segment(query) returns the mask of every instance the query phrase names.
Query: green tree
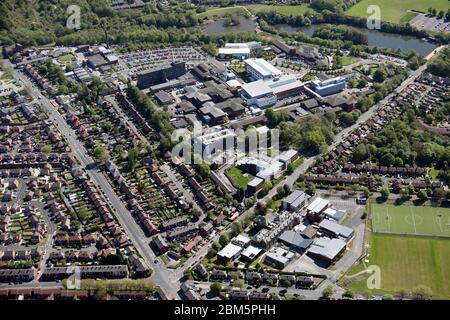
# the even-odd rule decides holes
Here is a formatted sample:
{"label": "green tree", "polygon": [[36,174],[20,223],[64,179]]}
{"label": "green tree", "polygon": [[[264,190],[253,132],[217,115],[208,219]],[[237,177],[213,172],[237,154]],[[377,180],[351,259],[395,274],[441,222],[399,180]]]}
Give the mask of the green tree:
{"label": "green tree", "polygon": [[322,296],[323,298],[330,299],[334,293],[334,290],[332,286],[327,286],[322,292]]}
{"label": "green tree", "polygon": [[234,286],[239,287],[241,290],[245,285],[245,281],[242,279],[238,279],[234,281]]}
{"label": "green tree", "polygon": [[198,165],[198,172],[199,176],[203,179],[205,179],[209,178],[211,171],[209,164],[205,162],[202,162],[202,163]]}
{"label": "green tree", "polygon": [[215,282],[211,284],[210,289],[212,293],[216,295],[220,294],[220,293],[222,290],[222,284],[219,282]]}
{"label": "green tree", "polygon": [[209,259],[213,258],[217,255],[217,251],[215,249],[211,248],[210,248],[207,253],[206,257]]}
{"label": "green tree", "polygon": [[417,193],[417,196],[421,201],[426,202],[424,201],[428,200],[428,196],[426,192],[427,191],[421,190]]}
{"label": "green tree", "polygon": [[222,233],[219,238],[219,242],[222,247],[225,247],[230,241],[230,237],[227,232],[223,233]]}
{"label": "green tree", "polygon": [[105,148],[101,146],[96,146],[93,151],[93,156],[95,160],[103,162],[109,160],[110,156],[106,149]]}
{"label": "green tree", "polygon": [[386,79],[386,75],[384,71],[380,68],[378,68],[375,72],[373,76],[374,81],[381,83]]}
{"label": "green tree", "polygon": [[382,188],[380,191],[382,197],[384,198],[388,198],[390,193],[389,189],[387,188]]}
{"label": "green tree", "polygon": [[353,291],[349,290],[346,290],[343,294],[342,296],[345,298],[352,299],[354,298],[354,294]]}

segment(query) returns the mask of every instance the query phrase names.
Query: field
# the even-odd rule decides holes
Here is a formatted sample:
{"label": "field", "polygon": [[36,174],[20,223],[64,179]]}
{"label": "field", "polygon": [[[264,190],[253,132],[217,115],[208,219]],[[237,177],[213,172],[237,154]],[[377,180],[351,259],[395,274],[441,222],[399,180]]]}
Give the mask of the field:
{"label": "field", "polygon": [[448,0],[430,0],[426,1],[416,0],[363,0],[350,8],[346,13],[351,16],[368,17],[369,15],[366,11],[369,5],[376,5],[380,7],[381,11],[381,20],[383,21],[395,23],[406,23],[416,15],[412,12],[408,11],[413,10],[426,13],[429,7],[434,8],[438,11],[442,10],[446,11],[450,8],[450,4]]}
{"label": "field", "polygon": [[310,12],[314,12],[314,10],[310,8],[307,4],[297,5],[288,6],[282,5],[275,6],[269,5],[262,5],[257,4],[253,5],[247,5],[246,7],[254,14],[258,12],[265,11],[275,11],[281,14],[288,15],[303,15],[308,9]]}
{"label": "field", "polygon": [[199,14],[199,17],[207,17],[210,19],[223,16],[227,14],[250,14],[255,14],[262,11],[275,11],[281,14],[290,15],[297,15],[304,14],[308,10],[314,12],[307,4],[288,6],[280,5],[264,5],[256,4],[254,5],[238,6],[219,8],[215,7],[211,7],[207,8],[207,11]]}
{"label": "field", "polygon": [[[357,292],[368,292],[372,294],[377,294],[390,293],[395,294],[403,290],[410,293],[419,287],[425,287],[429,289],[434,298],[450,299],[450,240],[422,237],[418,237],[371,234],[370,238],[369,261],[369,265],[375,265],[380,267],[381,277],[381,288],[378,290],[367,290],[366,277],[359,277],[357,282],[352,283],[348,287]],[[351,273],[354,274],[364,269],[364,265],[360,264],[354,267]]]}
{"label": "field", "polygon": [[372,226],[373,232],[385,233],[419,235],[427,235],[446,236],[450,237],[450,209],[438,207],[412,206],[402,206],[373,204],[371,208],[372,214]]}
{"label": "field", "polygon": [[236,15],[240,14],[241,15],[245,15],[251,13],[243,6],[234,6],[232,7],[222,7],[224,8],[210,7],[206,8],[207,11],[199,14],[198,16],[201,17],[207,17],[208,19],[212,19],[222,17],[226,15],[227,14]]}

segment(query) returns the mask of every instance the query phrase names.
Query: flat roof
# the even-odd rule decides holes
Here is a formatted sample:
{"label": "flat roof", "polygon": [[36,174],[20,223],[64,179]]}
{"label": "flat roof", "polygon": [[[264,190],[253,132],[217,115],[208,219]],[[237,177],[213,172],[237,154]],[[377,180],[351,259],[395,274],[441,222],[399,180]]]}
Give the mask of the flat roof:
{"label": "flat roof", "polygon": [[329,204],[330,203],[329,201],[322,198],[318,197],[313,202],[308,205],[307,210],[311,211],[315,213],[319,213],[325,209]]}
{"label": "flat roof", "polygon": [[230,259],[236,256],[242,249],[241,247],[236,245],[232,243],[230,243],[227,245],[221,250],[216,254],[219,256],[224,257],[228,259]]}
{"label": "flat roof", "polygon": [[299,198],[305,196],[305,193],[303,191],[299,190],[294,190],[291,194],[284,199],[284,202],[288,203],[292,203]]}
{"label": "flat roof", "polygon": [[329,217],[337,221],[339,221],[343,219],[346,213],[345,211],[340,210],[333,208],[326,208],[328,209],[324,210],[324,214]]}
{"label": "flat roof", "polygon": [[219,48],[219,52],[217,53],[227,55],[229,54],[232,55],[234,54],[239,55],[249,55],[250,53],[250,48],[248,47],[226,47],[222,48]]}
{"label": "flat roof", "polygon": [[338,236],[341,236],[348,239],[348,238],[352,236],[354,232],[353,229],[350,228],[339,224],[334,221],[328,219],[324,219],[319,225],[319,227],[332,232]]}
{"label": "flat roof", "polygon": [[281,263],[284,264],[288,263],[294,256],[294,253],[288,250],[279,247],[275,247],[277,248],[274,248],[266,254],[266,257],[268,257],[273,260]]}
{"label": "flat roof", "polygon": [[286,91],[292,90],[303,86],[302,82],[296,79],[295,75],[284,75],[279,77],[266,80],[261,79],[256,81],[244,84],[241,88],[251,97],[258,97],[270,94],[277,94]]}
{"label": "flat roof", "polygon": [[248,237],[241,235],[240,235],[236,236],[236,237],[232,239],[232,241],[241,242],[245,244],[249,243],[251,241]]}
{"label": "flat roof", "polygon": [[279,238],[280,241],[290,246],[292,246],[306,250],[311,244],[312,240],[302,236],[300,233],[289,230],[288,230],[281,234]]}
{"label": "flat roof", "polygon": [[281,71],[265,60],[260,58],[256,59],[248,59],[244,60],[245,63],[253,69],[260,74],[265,77],[270,76],[275,76],[280,75],[283,73]]}
{"label": "flat roof", "polygon": [[242,253],[242,256],[249,257],[253,257],[258,255],[258,254],[263,250],[259,248],[251,245],[245,249]]}
{"label": "flat roof", "polygon": [[333,260],[346,246],[346,242],[340,239],[334,238],[335,239],[323,238],[319,238],[316,242],[311,245],[309,252],[315,254],[322,256],[330,260]]}

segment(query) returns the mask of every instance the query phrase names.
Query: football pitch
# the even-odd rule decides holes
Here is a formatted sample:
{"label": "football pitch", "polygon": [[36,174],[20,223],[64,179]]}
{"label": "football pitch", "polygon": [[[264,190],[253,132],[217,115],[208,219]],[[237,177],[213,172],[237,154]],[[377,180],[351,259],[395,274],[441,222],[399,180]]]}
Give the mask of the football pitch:
{"label": "football pitch", "polygon": [[371,204],[372,222],[372,228],[373,232],[378,233],[403,234],[431,236],[439,236],[450,237],[450,208],[413,206],[378,204]]}

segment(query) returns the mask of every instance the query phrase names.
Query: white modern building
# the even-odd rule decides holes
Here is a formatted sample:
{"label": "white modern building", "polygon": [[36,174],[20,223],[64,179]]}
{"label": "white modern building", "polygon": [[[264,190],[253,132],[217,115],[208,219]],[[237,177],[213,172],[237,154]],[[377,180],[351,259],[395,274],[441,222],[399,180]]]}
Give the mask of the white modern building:
{"label": "white modern building", "polygon": [[315,92],[321,96],[326,96],[338,93],[342,91],[346,88],[346,78],[344,77],[336,77],[338,78],[334,78],[321,81],[322,80],[317,80],[311,81],[311,86],[314,91]]}
{"label": "white modern building", "polygon": [[225,152],[228,150],[234,149],[236,141],[236,135],[231,129],[218,127],[212,131],[196,137],[194,138],[194,142],[196,150],[202,150],[204,154],[213,155],[211,154]]}
{"label": "white modern building", "polygon": [[250,57],[252,53],[260,49],[261,49],[261,42],[251,41],[253,42],[241,43],[226,43],[224,47],[219,48],[218,56],[223,59],[232,59],[230,58],[239,59],[246,59]]}
{"label": "white modern building", "polygon": [[280,99],[299,94],[304,87],[304,84],[293,75],[285,75],[273,78],[266,80],[260,80],[244,84],[242,87],[241,97],[245,100],[248,106],[254,105],[260,108],[265,108],[275,104]]}
{"label": "white modern building", "polygon": [[251,58],[253,59],[248,59],[244,61],[246,67],[246,71],[249,77],[255,80],[264,79],[262,80],[268,79],[282,75],[282,72],[274,66],[265,60],[260,58]]}
{"label": "white modern building", "polygon": [[242,250],[242,247],[236,245],[231,243],[230,243],[227,245],[221,250],[217,253],[218,258],[223,261],[228,261],[233,259],[237,257]]}

